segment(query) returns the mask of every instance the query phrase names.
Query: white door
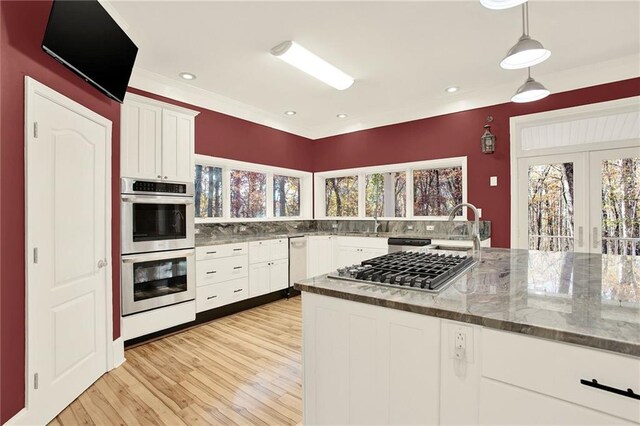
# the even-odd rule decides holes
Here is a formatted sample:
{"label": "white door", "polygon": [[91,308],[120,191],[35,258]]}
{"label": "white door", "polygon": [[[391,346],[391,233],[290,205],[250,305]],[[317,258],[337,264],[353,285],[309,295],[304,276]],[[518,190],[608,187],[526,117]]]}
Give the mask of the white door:
{"label": "white door", "polygon": [[108,324],[107,293],[110,299],[110,206],[110,153],[111,123],[105,119],[33,80],[27,78],[27,153],[26,157],[27,215],[27,280],[28,338],[27,359],[28,381],[27,404],[30,420],[34,423],[47,423],[78,396],[107,370],[107,330]]}
{"label": "white door", "polygon": [[640,255],[640,147],[621,149],[613,149],[601,151],[594,151],[589,154],[590,171],[589,194],[589,211],[590,215],[589,226],[590,243],[589,248],[592,253],[600,253]]}

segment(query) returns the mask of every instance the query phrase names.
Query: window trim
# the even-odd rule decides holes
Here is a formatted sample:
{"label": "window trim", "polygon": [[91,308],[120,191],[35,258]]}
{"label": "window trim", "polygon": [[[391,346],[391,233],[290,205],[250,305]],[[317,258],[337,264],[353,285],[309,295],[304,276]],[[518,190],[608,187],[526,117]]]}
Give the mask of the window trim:
{"label": "window trim", "polygon": [[[406,217],[379,217],[380,220],[413,221],[447,220],[448,216],[414,216],[413,189],[413,170],[434,169],[452,167],[462,167],[462,202],[467,203],[467,156],[462,156],[412,162],[336,170],[314,173],[314,215],[315,219],[335,220],[374,219],[366,216],[364,191],[366,175],[377,173],[406,172]],[[345,176],[358,176],[358,216],[326,216],[325,207],[325,179]],[[457,216],[454,220],[462,221],[466,220],[466,206],[462,211],[461,216]]]}
{"label": "window trim", "polygon": [[[309,172],[235,160],[198,154],[194,158],[194,165],[201,165],[222,168],[222,217],[206,218],[195,217],[195,223],[255,222],[276,221],[289,221],[312,220],[313,184],[313,174]],[[230,206],[231,191],[230,184],[230,173],[231,169],[262,173],[267,174],[266,197],[266,216],[258,218],[232,218]],[[273,206],[273,175],[282,175],[300,178],[300,216],[293,216],[275,217]]]}

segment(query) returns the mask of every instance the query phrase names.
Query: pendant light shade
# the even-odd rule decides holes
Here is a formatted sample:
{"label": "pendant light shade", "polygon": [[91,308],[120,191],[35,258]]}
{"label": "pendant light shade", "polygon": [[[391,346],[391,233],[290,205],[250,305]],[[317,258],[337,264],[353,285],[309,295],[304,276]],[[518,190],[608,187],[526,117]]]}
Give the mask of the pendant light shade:
{"label": "pendant light shade", "polygon": [[514,103],[523,103],[536,101],[544,98],[548,96],[550,92],[545,86],[533,79],[530,75],[530,69],[529,74],[527,79],[524,84],[519,87],[516,92],[511,99]]}
{"label": "pendant light shade", "polygon": [[543,62],[551,56],[551,52],[547,49],[537,40],[530,38],[529,33],[528,3],[524,3],[522,9],[523,33],[516,44],[507,52],[507,54],[500,64],[503,69],[520,69],[530,67]]}
{"label": "pendant light shade", "polygon": [[511,8],[521,4],[528,0],[480,0],[480,3],[485,7],[489,9],[498,10]]}
{"label": "pendant light shade", "polygon": [[544,48],[542,44],[536,40],[532,39],[527,35],[522,35],[519,40],[508,52],[505,58],[501,61],[500,66],[504,69],[519,69],[533,66],[542,62],[549,58],[552,54],[549,50]]}

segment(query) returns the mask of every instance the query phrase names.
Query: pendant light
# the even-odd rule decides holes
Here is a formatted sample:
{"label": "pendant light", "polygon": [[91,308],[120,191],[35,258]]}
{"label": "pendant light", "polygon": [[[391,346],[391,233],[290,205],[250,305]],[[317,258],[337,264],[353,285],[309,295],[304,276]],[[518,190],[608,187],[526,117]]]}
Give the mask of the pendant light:
{"label": "pendant light", "polygon": [[480,0],[480,3],[485,7],[489,9],[498,10],[506,9],[517,6],[527,1],[528,0]]}
{"label": "pendant light", "polygon": [[530,68],[528,68],[528,77],[524,84],[519,87],[516,92],[511,99],[514,103],[523,103],[536,101],[544,98],[548,96],[550,92],[546,87],[532,78],[530,74]]}
{"label": "pendant light", "polygon": [[519,69],[533,66],[542,62],[549,58],[551,54],[549,50],[544,48],[542,44],[536,40],[530,38],[529,33],[528,2],[525,2],[522,6],[523,34],[515,45],[510,49],[505,57],[499,65],[504,69]]}

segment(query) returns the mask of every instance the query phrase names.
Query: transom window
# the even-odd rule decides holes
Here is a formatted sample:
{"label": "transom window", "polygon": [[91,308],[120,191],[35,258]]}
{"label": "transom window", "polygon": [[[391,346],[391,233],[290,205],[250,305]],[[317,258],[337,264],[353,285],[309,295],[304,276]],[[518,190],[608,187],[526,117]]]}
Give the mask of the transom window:
{"label": "transom window", "polygon": [[195,176],[195,212],[196,223],[231,221],[249,221],[274,219],[283,220],[299,220],[312,218],[312,173],[302,171],[268,166],[200,155],[196,155]]}
{"label": "transom window", "polygon": [[[447,216],[454,206],[466,201],[466,157],[451,158],[364,168],[315,173],[316,218],[410,218],[439,219]],[[457,217],[464,218],[465,212],[459,211]]]}

